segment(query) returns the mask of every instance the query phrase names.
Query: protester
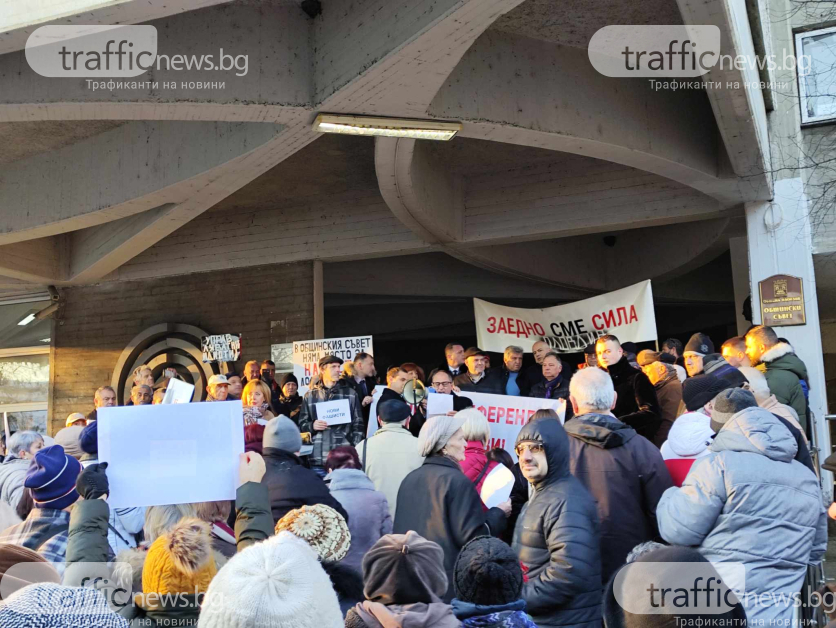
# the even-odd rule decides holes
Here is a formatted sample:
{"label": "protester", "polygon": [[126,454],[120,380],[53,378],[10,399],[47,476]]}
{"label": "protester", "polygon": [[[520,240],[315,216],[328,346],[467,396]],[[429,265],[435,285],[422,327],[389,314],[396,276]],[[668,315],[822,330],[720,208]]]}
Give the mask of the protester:
{"label": "protester", "polygon": [[459,375],[454,378],[454,383],[461,391],[495,394],[505,394],[504,386],[501,371],[497,370],[486,370],[486,363],[487,353],[476,347],[471,347],[465,353],[465,361],[468,372]]}
{"label": "protester", "polygon": [[252,381],[261,381],[261,369],[258,361],[252,360],[246,362],[243,371],[241,380],[243,386]]}
{"label": "protester", "polygon": [[538,340],[532,344],[532,354],[536,363],[524,369],[521,376],[529,390],[529,391],[538,383],[543,379],[542,363],[546,355],[553,350],[544,340]]}
{"label": "protester", "polygon": [[444,551],[444,564],[448,579],[448,588],[443,599],[448,602],[453,598],[452,579],[454,563],[460,549],[468,541],[483,534],[487,528],[493,536],[501,534],[506,524],[506,519],[511,510],[510,500],[484,513],[480,497],[459,466],[465,457],[466,442],[461,428],[466,420],[459,412],[455,417],[439,416],[429,418],[419,437],[419,451],[425,458],[423,465],[406,476],[399,490],[394,528],[396,535],[412,530],[441,546]]}
{"label": "protester", "polygon": [[[489,461],[500,463],[514,474],[514,484],[510,495],[511,507],[511,513],[508,518],[508,522],[505,531],[498,537],[509,545],[513,542],[514,529],[522,509],[529,499],[529,484],[522,473],[519,466],[505,449],[496,447],[487,452],[486,456]],[[532,415],[532,419],[539,418],[545,412],[550,412],[553,419],[559,420],[556,414],[552,411],[545,411],[541,410]]]}
{"label": "protester", "polygon": [[97,418],[97,410],[101,407],[115,407],[117,404],[117,398],[115,390],[109,386],[102,386],[95,391],[94,398],[94,410],[87,415],[87,421],[95,421]]}
{"label": "protester", "polygon": [[674,363],[684,368],[684,349],[682,343],[678,339],[670,338],[662,342],[662,353],[671,355],[674,359]]}
{"label": "protester", "polygon": [[162,388],[154,391],[154,393],[152,401],[152,405],[159,405],[163,403],[165,396],[166,392],[166,388]]}
{"label": "protester", "polygon": [[476,490],[480,493],[486,477],[500,463],[487,460],[486,451],[490,438],[490,427],[487,419],[482,412],[475,408],[470,408],[460,412],[458,416],[466,419],[461,429],[466,442],[465,457],[460,466],[466,477],[473,483]]}
{"label": "protester", "polygon": [[218,402],[227,401],[229,389],[228,381],[225,375],[219,374],[215,374],[210,377],[206,390],[207,390],[206,402]]}
{"label": "protester", "polygon": [[361,465],[377,490],[385,495],[392,520],[396,518],[398,492],[403,481],[410,473],[422,466],[424,458],[418,450],[419,441],[407,430],[410,419],[410,407],[401,400],[379,401],[377,411],[380,427],[370,439],[365,440],[358,444],[357,450]]}
{"label": "protester", "polygon": [[594,343],[587,346],[584,350],[584,359],[583,368],[598,367],[597,355],[595,345]]}
{"label": "protester", "polygon": [[282,377],[281,384],[281,388],[282,392],[279,398],[279,407],[275,410],[280,414],[285,415],[298,425],[299,417],[303,399],[298,393],[298,380],[293,373],[287,373]]}
{"label": "protester", "polygon": [[[312,433],[313,452],[310,457],[310,465],[322,478],[325,474],[324,464],[328,454],[334,447],[347,444],[356,445],[364,436],[361,402],[352,388],[339,378],[341,359],[332,355],[327,355],[319,360],[320,381],[312,385],[304,397],[299,422],[300,431]],[[350,422],[330,426],[316,415],[316,403],[343,400],[348,401]]]}
{"label": "protester", "polygon": [[[78,425],[64,428],[58,431],[55,436],[55,444],[61,445],[67,454],[79,460],[84,453],[80,445],[80,436],[86,426]],[[2,473],[2,466],[0,466],[0,473]]]}
{"label": "protester", "polygon": [[529,395],[531,397],[550,399],[567,399],[569,394],[569,378],[563,376],[563,364],[558,354],[554,352],[549,352],[543,357],[541,365],[542,369],[542,376],[539,382],[532,386]]}
{"label": "protester", "polygon": [[665,490],[672,486],[672,481],[659,451],[651,441],[637,437],[637,432],[612,415],[612,410],[617,404],[616,394],[610,377],[598,369],[585,369],[574,377],[570,386],[570,399],[576,416],[565,423],[565,430],[569,437],[569,467],[572,474],[585,486],[596,502],[600,529],[602,580],[604,585],[635,545],[655,538],[658,534],[655,512],[658,501]]}
{"label": "protester", "polygon": [[44,448],[44,441],[41,435],[33,431],[19,431],[11,435],[8,445],[8,455],[0,466],[0,501],[7,504],[14,509],[18,506],[24,489],[24,484],[31,462],[38,451]]}
{"label": "protester", "polygon": [[745,337],[746,353],[752,365],[758,367],[765,375],[769,388],[779,402],[794,408],[804,432],[807,430],[807,403],[802,382],[806,383],[808,379],[806,366],[795,354],[794,350],[787,342],[780,342],[778,336],[772,328],[761,325],[750,330]]}
{"label": "protester", "polygon": [[0,624],[6,628],[28,628],[36,625],[40,628],[65,628],[69,626],[94,626],[98,628],[128,628],[128,621],[110,609],[103,595],[93,588],[65,586],[51,582],[41,582],[23,587],[10,596],[0,607]]}
{"label": "protester", "polygon": [[790,406],[780,403],[769,388],[767,380],[763,373],[754,367],[745,367],[743,366],[738,368],[746,379],[748,383],[743,387],[753,393],[759,407],[763,408],[784,419],[794,426],[802,435],[807,443],[806,433],[805,435],[794,409]]}
{"label": "protester", "polygon": [[671,477],[674,486],[681,486],[696,459],[711,454],[708,448],[714,436],[714,432],[710,426],[710,418],[702,412],[687,412],[680,416],[672,426],[667,439],[661,446],[661,453]]}
{"label": "protester", "polygon": [[[711,562],[741,562],[746,569],[744,605],[750,624],[777,626],[791,624],[793,615],[792,597],[800,591],[808,564],[818,563],[824,555],[827,543],[827,523],[817,478],[795,460],[797,443],[774,415],[757,406],[753,394],[742,389],[729,389],[714,402],[711,426],[718,432],[710,447],[712,454],[694,463],[681,488],[672,488],[665,492],[657,508],[660,534],[669,543],[696,547]],[[778,595],[790,603],[780,603]]]}
{"label": "protester", "polygon": [[703,359],[707,354],[714,353],[714,347],[712,341],[707,335],[699,332],[693,334],[684,348],[682,355],[688,376],[692,377],[703,372],[704,367],[703,363]]}
{"label": "protester", "polygon": [[638,363],[644,373],[654,387],[659,405],[661,422],[653,442],[660,448],[667,438],[668,434],[678,415],[682,401],[682,385],[673,366],[661,361],[661,354],[653,351],[645,350],[639,353],[637,357]]}
{"label": "protester", "polygon": [[745,384],[747,380],[740,370],[730,365],[720,354],[714,353],[706,355],[703,359],[703,374],[715,376],[724,381],[731,387],[739,387]]}
{"label": "protester", "polygon": [[153,390],[151,386],[142,384],[134,387],[131,392],[131,405],[137,406],[144,405],[151,405],[153,400]]}
{"label": "protester", "polygon": [[467,373],[467,367],[465,361],[464,349],[462,345],[457,343],[449,343],[445,348],[445,354],[446,362],[438,368],[447,371],[453,379],[458,375]]}
{"label": "protester", "polygon": [[684,382],[687,377],[687,373],[684,367],[680,366],[672,354],[661,352],[659,355],[659,359],[660,361],[673,367],[677,374],[677,376],[680,382]]}
{"label": "protester", "polygon": [[411,380],[411,376],[399,366],[389,368],[386,374],[386,379],[387,385],[382,392],[378,403],[390,400],[398,400],[403,401],[403,391],[407,382]]}
{"label": "protester", "polygon": [[256,423],[269,421],[275,417],[271,403],[271,392],[269,386],[261,380],[251,380],[244,387],[242,392],[243,420],[245,426]]}
{"label": "protester", "polygon": [[655,389],[645,374],[631,366],[623,352],[618,338],[612,335],[606,335],[599,338],[595,344],[599,367],[607,372],[611,379],[616,393],[615,406],[613,410],[614,416],[651,442],[654,442],[661,423],[661,416]]}
{"label": "protester", "polygon": [[459,395],[460,390],[453,383],[452,377],[447,371],[436,369],[431,372],[429,377],[430,385],[438,394],[447,394],[453,396],[453,413],[460,411],[473,406],[473,402],[470,398]]}
{"label": "protester", "polygon": [[509,396],[520,396],[527,397],[530,390],[530,387],[525,377],[521,377],[521,370],[523,362],[524,352],[522,348],[513,345],[506,348],[503,355],[503,365],[502,369],[504,388],[505,394]]}
{"label": "protester", "polygon": [[409,375],[411,379],[420,381],[422,384],[426,382],[425,374],[424,370],[417,364],[413,362],[407,362],[402,364],[400,368],[403,370]]}
{"label": "protester", "polygon": [[265,429],[265,425],[254,423],[244,427],[244,434],[245,452],[252,451],[262,454],[263,452],[263,438]]}
{"label": "protester", "polygon": [[513,550],[501,540],[488,536],[482,536],[472,540],[463,547],[456,561],[454,572],[454,588],[456,596],[452,601],[453,612],[465,628],[538,628],[525,612],[526,603],[522,596],[524,578],[520,562]]}
{"label": "protester", "polygon": [[279,399],[281,392],[281,388],[279,384],[275,379],[276,366],[272,360],[264,360],[260,366],[260,376],[262,381],[267,385],[270,390],[270,401],[271,405],[274,410],[278,407]]}
{"label": "protester", "polygon": [[202,502],[194,504],[196,517],[209,524],[212,548],[228,559],[237,552],[235,533],[227,524],[231,509],[231,503],[227,501],[217,501],[213,502]]}
{"label": "protester", "polygon": [[75,412],[68,415],[65,423],[65,427],[78,426],[86,426],[87,422],[86,416],[83,413]]}
{"label": "protester", "polygon": [[522,596],[526,603],[526,609],[539,627],[576,626],[599,628],[601,618],[601,562],[599,526],[593,499],[581,483],[569,471],[569,440],[560,422],[551,418],[537,418],[521,428],[516,440],[516,452],[519,458],[521,471],[534,491],[516,524],[513,547],[525,569],[528,580],[524,585]]}
{"label": "protester", "polygon": [[346,365],[351,365],[352,369],[351,375],[343,378],[354,390],[361,403],[364,423],[364,432],[369,420],[370,407],[373,400],[372,393],[376,384],[376,370],[373,356],[365,352],[360,352],[355,355],[353,362],[347,362]]}
{"label": "protester", "polygon": [[[1,601],[6,601],[15,592],[33,583],[46,583],[61,584],[61,578],[53,566],[39,554],[27,548],[6,544],[0,546],[0,589]],[[0,507],[4,509],[8,508],[5,504]]]}
{"label": "protester", "polygon": [[438,544],[422,537],[412,530],[404,534],[390,534],[383,537],[372,547],[363,559],[364,589],[365,600],[348,611],[345,621],[345,628],[458,628],[461,624],[454,615],[450,606],[442,601],[449,584],[444,568],[445,553]]}
{"label": "protester", "polygon": [[243,388],[243,384],[240,375],[234,374],[227,374],[228,391],[227,400],[240,400]]}
{"label": "protester", "polygon": [[367,551],[383,536],[392,532],[393,521],[389,511],[386,496],[375,488],[374,484],[361,469],[361,464],[356,450],[350,446],[341,446],[330,451],[326,463],[326,469],[329,473],[331,495],[339,501],[348,515],[348,524],[351,535],[351,546],[342,563],[362,574],[362,560]]}
{"label": "protester", "polygon": [[340,504],[331,494],[320,476],[315,472],[303,466],[298,454],[302,446],[302,441],[298,426],[286,417],[280,416],[269,421],[265,428],[263,442],[263,456],[266,467],[266,472],[262,481],[267,486],[273,518],[276,523],[289,512],[304,505],[325,504],[347,517],[347,513]]}
{"label": "protester", "polygon": [[746,353],[746,345],[744,336],[735,336],[724,342],[721,348],[722,357],[733,367],[737,368],[742,367],[751,367],[752,365]]}

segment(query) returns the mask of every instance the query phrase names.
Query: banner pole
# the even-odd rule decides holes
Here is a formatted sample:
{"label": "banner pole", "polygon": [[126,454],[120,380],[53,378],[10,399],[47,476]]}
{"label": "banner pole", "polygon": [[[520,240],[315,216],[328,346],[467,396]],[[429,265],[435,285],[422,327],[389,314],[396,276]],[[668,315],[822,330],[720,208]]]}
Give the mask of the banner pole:
{"label": "banner pole", "polygon": [[655,341],[656,351],[658,354],[659,352],[659,346],[658,337]]}

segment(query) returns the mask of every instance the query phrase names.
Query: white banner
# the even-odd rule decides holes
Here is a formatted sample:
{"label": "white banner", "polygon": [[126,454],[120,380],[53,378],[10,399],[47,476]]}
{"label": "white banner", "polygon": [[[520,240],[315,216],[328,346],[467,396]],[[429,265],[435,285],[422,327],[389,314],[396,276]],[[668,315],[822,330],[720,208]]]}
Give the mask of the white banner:
{"label": "white banner", "polygon": [[299,382],[299,394],[304,396],[310,385],[311,379],[319,373],[319,360],[326,355],[335,355],[344,361],[353,360],[356,354],[362,352],[373,354],[372,336],[366,336],[298,341],[293,341],[293,371]]}
{"label": "white banner", "polygon": [[474,298],[474,307],[478,346],[485,351],[503,352],[509,345],[521,346],[526,352],[531,352],[534,343],[542,339],[558,353],[570,353],[579,352],[603,335],[614,334],[623,342],[637,342],[657,340],[657,335],[650,279],[638,284],[602,295],[568,304],[542,309],[515,308],[498,305]]}
{"label": "white banner", "polygon": [[[565,418],[566,401],[562,399],[547,399],[489,394],[463,391],[458,395],[469,398],[474,402],[474,407],[485,415],[490,425],[491,437],[487,449],[502,448],[509,452],[516,462],[517,457],[514,449],[516,438],[520,430],[538,409],[551,409],[558,413],[562,423]],[[451,396],[429,392],[427,412],[428,417],[447,413],[448,404],[442,398]]]}

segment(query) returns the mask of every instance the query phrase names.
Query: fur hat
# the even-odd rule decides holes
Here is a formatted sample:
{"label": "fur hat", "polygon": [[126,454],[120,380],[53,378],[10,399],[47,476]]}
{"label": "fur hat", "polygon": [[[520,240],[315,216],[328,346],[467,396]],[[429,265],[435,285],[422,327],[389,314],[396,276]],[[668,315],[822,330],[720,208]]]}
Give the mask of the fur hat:
{"label": "fur hat", "polygon": [[454,567],[454,588],[456,596],[459,600],[478,605],[504,605],[520,600],[523,586],[523,575],[519,560],[515,552],[504,542],[494,537],[484,536],[473,539],[464,545],[460,551]]}
{"label": "fur hat", "polygon": [[282,532],[264,541],[250,546],[235,555],[210,583],[198,621],[198,628],[251,628],[255,626],[269,626],[273,628],[343,628],[344,621],[338,600],[328,576],[319,563],[316,554],[308,544],[288,532]]}
{"label": "fur hat", "polygon": [[322,563],[335,562],[343,559],[350,549],[351,535],[346,522],[343,516],[331,507],[321,504],[309,506],[303,506],[288,513],[278,521],[275,527],[276,533],[287,531],[307,542],[318,555]]}
{"label": "fur hat", "polygon": [[72,587],[44,582],[26,586],[10,596],[0,607],[0,625],[4,628],[65,628],[69,626],[95,626],[99,628],[128,628],[128,621],[110,609],[102,593],[92,587]]}

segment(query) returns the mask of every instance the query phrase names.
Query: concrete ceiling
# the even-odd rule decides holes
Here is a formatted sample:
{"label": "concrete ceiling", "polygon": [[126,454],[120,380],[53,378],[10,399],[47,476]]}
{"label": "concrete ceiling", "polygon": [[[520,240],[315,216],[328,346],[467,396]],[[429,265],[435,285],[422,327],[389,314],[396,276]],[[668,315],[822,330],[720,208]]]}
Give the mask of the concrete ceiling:
{"label": "concrete ceiling", "polygon": [[58,149],[109,130],[121,125],[123,121],[39,121],[31,122],[0,123],[0,166],[15,162],[37,154]]}

